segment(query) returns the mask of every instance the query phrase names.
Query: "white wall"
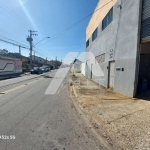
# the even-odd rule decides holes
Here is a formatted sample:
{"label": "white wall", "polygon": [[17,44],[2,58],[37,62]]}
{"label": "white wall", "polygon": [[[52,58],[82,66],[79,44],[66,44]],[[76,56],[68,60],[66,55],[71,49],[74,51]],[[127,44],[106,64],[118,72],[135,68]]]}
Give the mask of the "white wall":
{"label": "white wall", "polygon": [[15,65],[13,60],[5,60],[0,58],[0,75],[11,74],[15,73]]}
{"label": "white wall", "polygon": [[82,63],[81,66],[81,72],[85,77],[85,67],[86,63]]}
{"label": "white wall", "polygon": [[[115,69],[116,70],[116,68],[121,68],[121,70],[119,71],[115,71],[114,89],[115,92],[123,94],[127,96],[133,97],[136,86],[135,82],[136,76],[136,71],[137,63],[136,65],[137,57],[138,44],[139,34],[139,12],[140,0],[118,0],[116,4],[114,5],[113,10],[113,20],[103,31],[102,28],[102,22],[98,27],[98,36],[93,42],[92,39],[92,35],[89,39],[89,47],[87,47],[86,51],[88,52],[92,52],[94,55],[96,57],[100,55],[105,54],[105,60],[103,63],[99,64],[102,69],[104,73],[103,77],[99,76],[99,77],[92,76],[92,80],[99,82],[100,80],[100,84],[107,88],[108,87],[109,77],[108,79],[109,71],[109,62],[115,60]],[[86,67],[86,77],[90,78],[91,76],[91,68]],[[85,58],[90,67],[93,63],[89,61],[89,58]],[[97,68],[92,68],[92,72],[95,69]],[[121,5],[121,8],[117,6]]]}
{"label": "white wall", "polygon": [[18,59],[19,60],[16,59],[4,57],[0,57],[0,75],[5,75],[18,73],[22,73],[22,61]]}

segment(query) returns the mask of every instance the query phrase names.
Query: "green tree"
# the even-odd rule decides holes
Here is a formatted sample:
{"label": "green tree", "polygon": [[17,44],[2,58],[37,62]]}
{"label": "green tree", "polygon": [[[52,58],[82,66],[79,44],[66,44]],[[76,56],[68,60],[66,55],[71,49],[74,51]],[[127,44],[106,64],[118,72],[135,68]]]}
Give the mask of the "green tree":
{"label": "green tree", "polygon": [[3,55],[8,53],[8,50],[4,49],[2,50],[0,50],[0,54]]}

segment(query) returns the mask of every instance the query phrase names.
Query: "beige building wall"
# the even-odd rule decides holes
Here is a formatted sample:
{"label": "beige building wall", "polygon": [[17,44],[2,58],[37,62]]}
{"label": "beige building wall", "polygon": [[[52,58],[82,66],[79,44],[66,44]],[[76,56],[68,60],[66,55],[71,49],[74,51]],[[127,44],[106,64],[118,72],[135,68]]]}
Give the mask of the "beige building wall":
{"label": "beige building wall", "polygon": [[[99,0],[99,2],[95,10],[96,12],[95,12],[91,18],[91,19],[87,27],[86,32],[86,41],[90,38],[92,34],[102,21],[109,11],[114,5],[117,1],[118,0]],[[100,10],[96,11],[98,9]]]}

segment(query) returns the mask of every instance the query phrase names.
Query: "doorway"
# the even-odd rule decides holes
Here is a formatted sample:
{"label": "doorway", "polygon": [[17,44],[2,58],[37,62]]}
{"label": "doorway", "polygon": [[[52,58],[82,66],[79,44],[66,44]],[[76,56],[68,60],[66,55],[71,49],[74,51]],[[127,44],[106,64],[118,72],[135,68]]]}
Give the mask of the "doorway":
{"label": "doorway", "polygon": [[108,88],[109,88],[113,89],[114,87],[115,71],[115,61],[111,61],[110,63],[109,61],[109,71],[108,84]]}
{"label": "doorway", "polygon": [[94,64],[91,64],[91,79],[90,77],[91,81],[93,76],[92,69],[92,65]]}
{"label": "doorway", "polygon": [[148,43],[142,43],[141,46],[140,61],[139,69],[138,80],[138,84],[136,97],[141,99],[150,100],[150,42],[146,42]]}

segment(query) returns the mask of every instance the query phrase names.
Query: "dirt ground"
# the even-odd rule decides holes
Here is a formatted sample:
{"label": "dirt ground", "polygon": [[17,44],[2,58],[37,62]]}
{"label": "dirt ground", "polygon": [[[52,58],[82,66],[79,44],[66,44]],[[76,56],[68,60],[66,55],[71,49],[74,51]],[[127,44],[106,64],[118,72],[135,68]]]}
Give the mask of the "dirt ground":
{"label": "dirt ground", "polygon": [[103,132],[103,137],[105,137],[108,142],[112,145],[114,149],[131,150],[149,150],[150,148],[150,103],[149,101],[145,101],[141,99],[133,99],[113,92],[98,85],[92,81],[88,80],[83,76],[80,74],[75,74],[75,76],[71,77],[72,82],[73,80],[74,87],[78,97],[76,100],[76,102],[82,111],[88,115],[93,121],[96,124],[97,128],[98,128],[105,132]]}

